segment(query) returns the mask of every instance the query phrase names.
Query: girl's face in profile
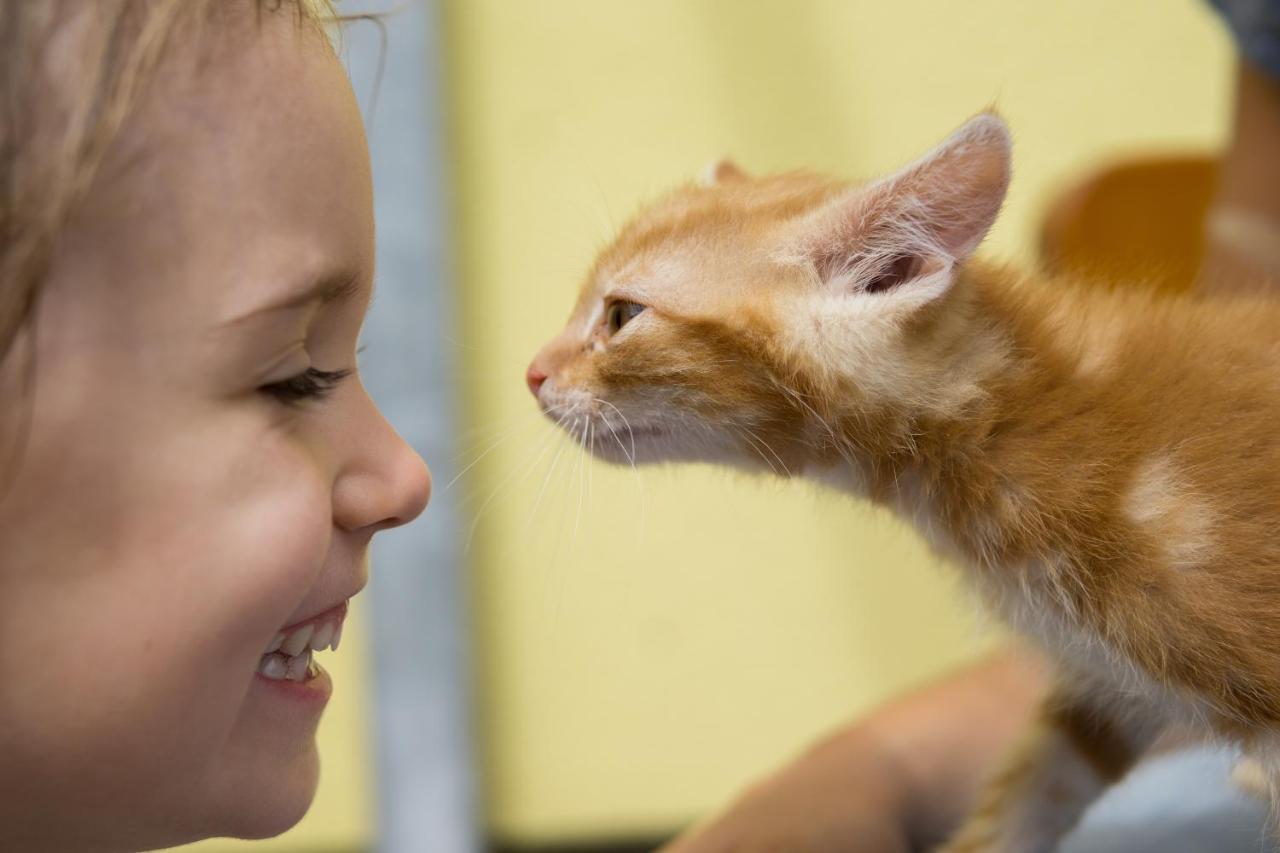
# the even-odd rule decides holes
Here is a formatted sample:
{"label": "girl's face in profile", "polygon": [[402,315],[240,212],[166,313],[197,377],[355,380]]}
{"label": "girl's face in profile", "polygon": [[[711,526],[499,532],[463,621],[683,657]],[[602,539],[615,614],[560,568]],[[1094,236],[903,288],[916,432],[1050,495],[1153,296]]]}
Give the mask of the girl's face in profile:
{"label": "girl's face in profile", "polygon": [[[431,484],[424,464],[380,416],[352,370],[374,271],[370,172],[360,117],[345,76],[323,37],[285,11],[259,15],[245,2],[207,24],[197,45],[174,45],[115,144],[93,188],[60,239],[28,339],[35,356],[28,435],[0,508],[0,845],[23,850],[152,848],[208,835],[264,836],[289,828],[308,807],[318,778],[315,728],[331,687],[324,672],[258,673],[276,635],[313,618],[333,626],[367,579],[366,552],[374,532],[414,519],[427,503]],[[23,386],[18,358],[0,367],[0,405],[13,406]]]}

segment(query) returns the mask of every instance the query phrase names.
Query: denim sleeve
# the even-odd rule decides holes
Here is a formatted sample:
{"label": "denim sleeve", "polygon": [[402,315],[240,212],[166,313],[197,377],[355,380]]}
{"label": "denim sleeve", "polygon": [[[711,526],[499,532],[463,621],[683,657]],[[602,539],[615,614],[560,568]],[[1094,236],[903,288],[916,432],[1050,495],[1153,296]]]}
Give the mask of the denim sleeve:
{"label": "denim sleeve", "polygon": [[1208,0],[1222,16],[1234,37],[1240,53],[1269,74],[1280,80],[1280,0]]}
{"label": "denim sleeve", "polygon": [[1238,756],[1226,749],[1202,747],[1145,762],[1120,784],[1111,790],[1086,814],[1080,826],[1062,845],[1059,853],[1268,853],[1276,850],[1267,833],[1267,810],[1261,802],[1239,791],[1228,778]]}

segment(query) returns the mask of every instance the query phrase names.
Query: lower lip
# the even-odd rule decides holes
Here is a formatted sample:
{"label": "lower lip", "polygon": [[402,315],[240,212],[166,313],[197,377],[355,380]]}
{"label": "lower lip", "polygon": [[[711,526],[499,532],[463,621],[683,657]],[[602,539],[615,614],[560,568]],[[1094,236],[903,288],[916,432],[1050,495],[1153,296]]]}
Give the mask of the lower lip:
{"label": "lower lip", "polygon": [[303,681],[294,681],[286,679],[272,679],[255,672],[254,683],[281,700],[318,711],[324,708],[332,693],[333,687],[331,678],[323,667],[312,662],[318,672],[315,676]]}

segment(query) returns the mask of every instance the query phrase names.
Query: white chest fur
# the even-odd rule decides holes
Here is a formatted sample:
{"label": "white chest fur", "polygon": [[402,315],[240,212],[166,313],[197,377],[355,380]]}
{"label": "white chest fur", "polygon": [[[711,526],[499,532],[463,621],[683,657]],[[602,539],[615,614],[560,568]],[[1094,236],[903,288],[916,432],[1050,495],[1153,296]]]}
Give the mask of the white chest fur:
{"label": "white chest fur", "polygon": [[[1043,650],[1061,671],[1066,689],[1077,688],[1097,702],[1130,707],[1133,716],[1144,717],[1159,726],[1174,723],[1207,726],[1207,706],[1195,698],[1161,684],[1111,644],[1074,612],[1070,596],[1064,594],[1070,581],[1066,558],[1048,558],[1021,565],[977,567],[957,545],[946,528],[919,476],[910,470],[899,478],[890,497],[890,507],[919,533],[939,556],[960,567],[988,610],[1001,621]],[[830,470],[809,472],[814,481],[866,500],[868,477],[854,466],[841,466]],[[973,524],[996,533],[1000,525],[976,519]]]}
{"label": "white chest fur", "polygon": [[1208,728],[1208,706],[1194,697],[1160,683],[1073,613],[1070,602],[1060,591],[1061,576],[1049,564],[1036,564],[1009,568],[1003,579],[997,581],[990,570],[972,575],[982,578],[976,585],[987,607],[1011,628],[1034,643],[1057,665],[1065,689],[1079,689],[1080,695],[1109,708],[1126,707],[1129,716],[1140,716],[1160,728],[1175,723],[1196,728]]}

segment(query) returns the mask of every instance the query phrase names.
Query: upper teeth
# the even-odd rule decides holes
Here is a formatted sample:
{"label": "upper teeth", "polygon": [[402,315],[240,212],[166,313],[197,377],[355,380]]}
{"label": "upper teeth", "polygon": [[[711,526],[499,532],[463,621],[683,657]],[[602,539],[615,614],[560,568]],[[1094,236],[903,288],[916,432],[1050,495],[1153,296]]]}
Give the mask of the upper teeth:
{"label": "upper teeth", "polygon": [[330,649],[337,650],[342,632],[342,624],[332,620],[319,623],[310,623],[285,632],[277,633],[263,653],[270,654],[278,651],[287,656],[295,656],[307,648],[316,651]]}
{"label": "upper teeth", "polygon": [[269,679],[280,680],[303,681],[313,675],[311,656],[313,651],[320,651],[329,648],[337,650],[341,636],[342,618],[340,614],[336,619],[332,618],[319,622],[312,622],[275,635],[267,647],[259,662],[258,671]]}
{"label": "upper teeth", "polygon": [[313,650],[322,650],[327,649],[336,630],[335,626],[331,622],[317,626],[310,640],[310,645]]}

